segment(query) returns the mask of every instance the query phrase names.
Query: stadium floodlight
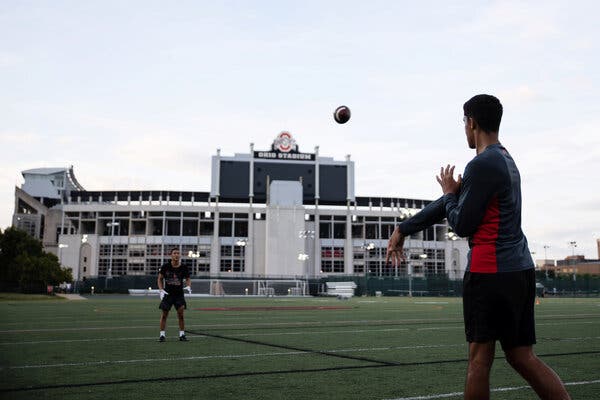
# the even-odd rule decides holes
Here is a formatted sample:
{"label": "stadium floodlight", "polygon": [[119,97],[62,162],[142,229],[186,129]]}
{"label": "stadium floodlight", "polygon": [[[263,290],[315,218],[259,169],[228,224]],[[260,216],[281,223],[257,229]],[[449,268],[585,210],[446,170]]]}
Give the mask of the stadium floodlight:
{"label": "stadium floodlight", "polygon": [[577,246],[577,242],[575,241],[569,241],[568,243],[572,248],[572,256],[574,256],[575,249]]}
{"label": "stadium floodlight", "polygon": [[263,215],[259,212],[258,212],[256,213],[255,214],[255,219],[260,220],[262,216]]}
{"label": "stadium floodlight", "polygon": [[81,239],[82,244],[83,243],[87,243],[88,239],[88,235],[86,234],[84,234]]}
{"label": "stadium floodlight", "polygon": [[315,234],[315,231],[311,230],[302,230],[300,231],[299,232],[299,238],[314,238]]}
{"label": "stadium floodlight", "polygon": [[59,251],[59,262],[62,266],[62,250],[63,248],[67,248],[70,247],[66,244],[59,243],[58,245]]}
{"label": "stadium floodlight", "polygon": [[304,253],[299,253],[298,256],[298,260],[301,261],[305,261],[309,259],[309,255]]}
{"label": "stadium floodlight", "polygon": [[367,250],[371,250],[375,248],[375,243],[371,242],[367,243],[365,242],[363,245],[363,247]]}
{"label": "stadium floodlight", "polygon": [[248,240],[246,237],[245,239],[241,239],[236,241],[236,245],[238,246],[242,246],[243,247],[247,245]]}
{"label": "stadium floodlight", "polygon": [[209,211],[205,211],[204,213],[204,217],[208,219],[209,218],[211,218],[211,212]]}
{"label": "stadium floodlight", "polygon": [[428,258],[427,254],[421,254],[420,253],[419,258],[424,259]]}

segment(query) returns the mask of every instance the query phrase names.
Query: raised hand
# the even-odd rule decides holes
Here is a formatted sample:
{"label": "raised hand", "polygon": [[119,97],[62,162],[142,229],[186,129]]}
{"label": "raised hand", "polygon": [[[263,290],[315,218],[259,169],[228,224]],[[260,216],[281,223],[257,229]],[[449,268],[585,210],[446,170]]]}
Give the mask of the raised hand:
{"label": "raised hand", "polygon": [[440,169],[440,175],[435,178],[442,188],[443,193],[446,194],[450,193],[457,194],[460,188],[462,181],[462,177],[459,173],[457,181],[454,179],[453,175],[455,167],[448,164],[445,169],[442,166]]}

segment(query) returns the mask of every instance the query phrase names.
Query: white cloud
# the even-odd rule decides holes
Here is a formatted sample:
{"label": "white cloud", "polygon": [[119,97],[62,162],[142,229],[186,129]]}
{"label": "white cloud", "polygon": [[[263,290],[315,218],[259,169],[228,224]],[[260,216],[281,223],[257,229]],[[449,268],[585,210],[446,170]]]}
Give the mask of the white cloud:
{"label": "white cloud", "polygon": [[23,58],[18,55],[4,52],[0,52],[0,68],[5,68],[14,67],[19,65],[23,63]]}
{"label": "white cloud", "polygon": [[473,18],[466,26],[466,31],[472,34],[479,34],[498,35],[498,41],[507,38],[519,38],[519,40],[536,41],[547,40],[557,36],[561,31],[557,20],[560,14],[561,4],[549,1],[542,3],[515,1],[496,1]]}

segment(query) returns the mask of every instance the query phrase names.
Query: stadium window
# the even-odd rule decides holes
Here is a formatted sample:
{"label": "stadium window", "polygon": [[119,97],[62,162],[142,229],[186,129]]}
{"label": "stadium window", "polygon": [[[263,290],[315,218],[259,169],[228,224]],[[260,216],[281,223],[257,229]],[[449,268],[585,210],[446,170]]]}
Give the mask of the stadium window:
{"label": "stadium window", "polygon": [[115,221],[119,225],[115,226],[114,231],[115,235],[122,236],[128,236],[129,234],[129,219],[119,219]]}
{"label": "stadium window", "polygon": [[181,224],[179,219],[168,219],[167,222],[167,236],[180,236],[180,228]]}
{"label": "stadium window", "polygon": [[379,239],[379,225],[370,223],[365,225],[365,238],[368,239]]}
{"label": "stadium window", "polygon": [[333,263],[333,272],[336,273],[343,273],[344,271],[344,261],[342,260],[334,260]]}
{"label": "stadium window", "polygon": [[319,230],[320,228],[319,237],[322,238],[331,238],[331,223],[329,222],[319,223]]}
{"label": "stadium window", "polygon": [[245,246],[239,246],[235,245],[237,246],[233,246],[233,256],[238,257],[243,257],[245,254]]}
{"label": "stadium window", "polygon": [[200,272],[209,272],[210,270],[210,263],[204,262],[198,262],[197,267],[197,271]]}
{"label": "stadium window", "polygon": [[247,220],[237,220],[235,221],[234,230],[235,230],[234,235],[236,237],[247,237],[248,235],[248,224]]}
{"label": "stadium window", "polygon": [[219,236],[222,237],[231,237],[232,235],[233,222],[230,220],[220,220],[219,223]]}
{"label": "stadium window", "polygon": [[102,245],[101,243],[99,250],[99,256],[101,257],[110,255],[110,245]]}
{"label": "stadium window", "polygon": [[391,236],[395,228],[395,225],[389,224],[382,224],[381,228],[382,230],[381,235],[381,239],[389,239]]}
{"label": "stadium window", "polygon": [[242,259],[234,259],[232,263],[234,273],[235,272],[244,272],[244,260]]}
{"label": "stadium window", "polygon": [[185,236],[197,236],[198,232],[198,221],[196,220],[184,220],[183,223],[182,235]]}
{"label": "stadium window", "polygon": [[141,220],[137,221],[135,220],[133,221],[132,222],[132,235],[144,235],[146,232],[146,222],[145,220]]}
{"label": "stadium window", "polygon": [[333,252],[332,254],[333,258],[344,258],[344,248],[342,247],[335,247],[333,248]]}
{"label": "stadium window", "polygon": [[232,260],[228,259],[221,259],[220,266],[220,271],[223,272],[231,272],[232,270]]}
{"label": "stadium window", "polygon": [[212,236],[214,231],[214,222],[211,221],[209,222],[200,221],[200,236]]}
{"label": "stadium window", "polygon": [[427,241],[433,241],[435,236],[433,227],[430,227],[424,231],[424,240]]}
{"label": "stadium window", "polygon": [[333,262],[330,260],[322,260],[321,263],[321,271],[324,273],[329,273],[333,271]]}
{"label": "stadium window", "polygon": [[154,219],[149,219],[150,228],[149,231],[151,235],[156,236],[162,236],[163,232],[163,222],[162,220]]}
{"label": "stadium window", "polygon": [[362,224],[353,224],[352,227],[352,238],[363,238],[364,236],[363,232],[364,230],[364,225]]}
{"label": "stadium window", "polygon": [[159,244],[153,244],[151,245],[147,245],[147,255],[152,256],[160,256],[161,254],[161,245]]}
{"label": "stadium window", "polygon": [[339,239],[344,239],[346,236],[346,223],[343,223],[337,222],[333,224],[334,236],[333,234],[334,238]]}
{"label": "stadium window", "polygon": [[224,257],[228,257],[232,256],[232,246],[226,245],[222,245],[221,248],[221,256]]}

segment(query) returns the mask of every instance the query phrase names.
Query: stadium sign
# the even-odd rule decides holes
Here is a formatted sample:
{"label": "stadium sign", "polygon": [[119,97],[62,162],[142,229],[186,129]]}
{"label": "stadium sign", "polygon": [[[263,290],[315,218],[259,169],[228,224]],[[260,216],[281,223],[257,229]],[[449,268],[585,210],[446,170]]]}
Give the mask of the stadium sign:
{"label": "stadium sign", "polygon": [[255,151],[253,155],[254,158],[269,159],[290,160],[315,161],[315,154],[311,153],[300,153],[298,150],[298,146],[295,140],[290,133],[286,131],[282,131],[275,139],[271,147],[271,151]]}

